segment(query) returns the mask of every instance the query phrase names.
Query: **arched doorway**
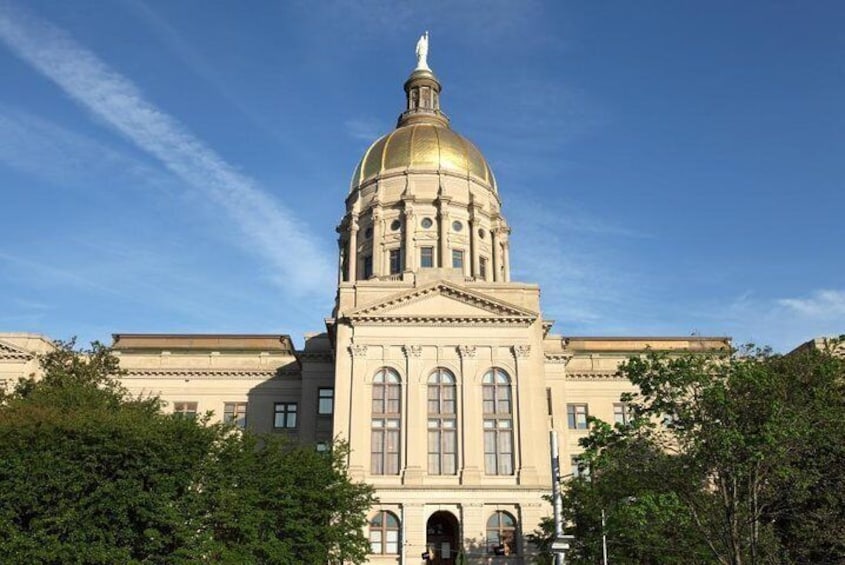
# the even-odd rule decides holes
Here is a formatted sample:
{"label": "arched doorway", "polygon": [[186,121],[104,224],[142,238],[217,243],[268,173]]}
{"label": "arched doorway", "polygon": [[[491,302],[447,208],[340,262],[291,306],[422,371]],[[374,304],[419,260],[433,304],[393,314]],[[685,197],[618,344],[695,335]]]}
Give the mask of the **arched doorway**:
{"label": "arched doorway", "polygon": [[426,527],[426,547],[430,556],[428,562],[433,565],[454,565],[458,554],[461,549],[460,544],[460,529],[458,519],[449,511],[437,511],[429,517]]}

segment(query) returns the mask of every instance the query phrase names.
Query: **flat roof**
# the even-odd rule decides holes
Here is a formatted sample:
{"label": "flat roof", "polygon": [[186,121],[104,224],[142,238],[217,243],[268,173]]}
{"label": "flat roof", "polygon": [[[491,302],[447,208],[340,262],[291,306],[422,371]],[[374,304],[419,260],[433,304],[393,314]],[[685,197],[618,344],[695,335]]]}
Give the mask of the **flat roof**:
{"label": "flat roof", "polygon": [[114,333],[112,348],[119,351],[134,350],[225,351],[258,351],[277,352],[293,354],[294,349],[290,336],[286,334],[198,334]]}

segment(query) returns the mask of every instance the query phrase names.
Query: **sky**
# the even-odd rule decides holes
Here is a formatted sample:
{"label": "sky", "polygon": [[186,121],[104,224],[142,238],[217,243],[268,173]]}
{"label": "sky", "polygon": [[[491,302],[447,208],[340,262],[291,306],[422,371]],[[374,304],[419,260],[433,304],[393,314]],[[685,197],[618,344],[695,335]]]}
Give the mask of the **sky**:
{"label": "sky", "polygon": [[454,128],[482,149],[496,175],[511,234],[512,278],[541,284],[543,313],[562,335],[724,335],[785,351],[815,336],[845,333],[845,224],[845,3],[838,1],[690,2],[375,1],[263,1],[0,0],[0,330],[110,343],[112,333],[289,333],[300,346],[304,332],[322,331],[336,294],[337,233],[353,169],[371,142],[393,128],[404,103],[403,83],[415,65],[414,47],[421,32],[430,31],[429,63],[443,84],[442,105]]}

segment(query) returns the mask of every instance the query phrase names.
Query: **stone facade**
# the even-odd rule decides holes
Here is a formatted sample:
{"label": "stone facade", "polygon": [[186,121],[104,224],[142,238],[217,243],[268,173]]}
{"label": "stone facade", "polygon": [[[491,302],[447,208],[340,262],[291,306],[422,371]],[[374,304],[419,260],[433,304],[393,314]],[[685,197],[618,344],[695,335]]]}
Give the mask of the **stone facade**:
{"label": "stone facade", "polygon": [[[306,336],[304,348],[297,351],[287,335],[183,335],[115,334],[113,346],[126,372],[122,381],[135,394],[159,394],[174,412],[211,414],[261,432],[285,434],[321,448],[337,437],[350,443],[349,471],[353,478],[374,485],[379,502],[371,511],[372,563],[419,563],[425,551],[433,563],[452,564],[461,550],[472,563],[526,563],[532,550],[525,538],[551,510],[541,497],[550,492],[549,429],[560,434],[562,472],[567,473],[590,414],[609,421],[626,417],[618,397],[632,386],[616,375],[619,363],[647,348],[670,351],[711,350],[730,346],[727,337],[576,337],[550,334],[553,322],[542,317],[538,285],[510,281],[509,227],[492,170],[476,147],[449,128],[449,121],[440,108],[440,83],[430,70],[416,70],[405,84],[406,106],[394,131],[374,142],[357,167],[340,224],[337,301],[324,333]],[[35,354],[50,347],[44,337],[4,333],[0,337],[0,383],[35,372]]]}

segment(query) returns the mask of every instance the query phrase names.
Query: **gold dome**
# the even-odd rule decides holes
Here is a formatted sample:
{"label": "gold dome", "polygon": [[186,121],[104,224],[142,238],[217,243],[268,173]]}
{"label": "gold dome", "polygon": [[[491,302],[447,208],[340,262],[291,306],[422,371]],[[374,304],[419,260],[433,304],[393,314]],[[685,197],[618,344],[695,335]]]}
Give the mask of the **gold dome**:
{"label": "gold dome", "polygon": [[429,123],[419,123],[400,127],[375,141],[366,152],[357,167],[353,176],[351,186],[352,190],[371,180],[388,173],[417,172],[440,172],[465,178],[471,178],[488,187],[495,193],[497,189],[493,173],[480,151],[469,141],[447,127]]}

